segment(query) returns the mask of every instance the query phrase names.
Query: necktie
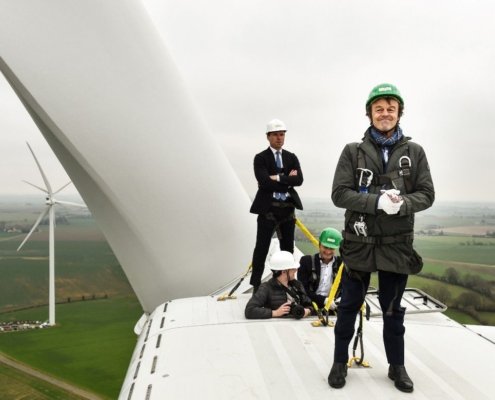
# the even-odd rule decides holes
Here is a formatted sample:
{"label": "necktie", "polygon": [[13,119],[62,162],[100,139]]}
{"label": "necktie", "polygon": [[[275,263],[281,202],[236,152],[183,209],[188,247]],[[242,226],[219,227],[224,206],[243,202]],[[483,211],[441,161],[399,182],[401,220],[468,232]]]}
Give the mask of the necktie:
{"label": "necktie", "polygon": [[[276,159],[276,164],[278,171],[278,172],[282,172],[282,162],[280,154],[280,151],[276,151],[276,156],[275,161]],[[285,193],[275,192],[275,198],[278,200],[285,201],[286,199],[286,195]]]}
{"label": "necktie", "polygon": [[282,168],[282,163],[280,155],[280,151],[276,151],[276,165],[279,170],[283,169]]}

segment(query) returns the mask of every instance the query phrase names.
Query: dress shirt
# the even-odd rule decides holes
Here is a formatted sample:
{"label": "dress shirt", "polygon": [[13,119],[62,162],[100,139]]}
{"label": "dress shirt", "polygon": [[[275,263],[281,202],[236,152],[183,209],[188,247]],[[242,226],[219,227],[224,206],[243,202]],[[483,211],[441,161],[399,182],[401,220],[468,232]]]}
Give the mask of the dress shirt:
{"label": "dress shirt", "polygon": [[333,257],[331,261],[327,264],[320,259],[320,263],[321,267],[320,272],[320,280],[318,288],[315,294],[327,297],[329,294],[330,289],[332,285],[333,281],[332,272],[333,274],[333,265],[335,261],[335,257]]}

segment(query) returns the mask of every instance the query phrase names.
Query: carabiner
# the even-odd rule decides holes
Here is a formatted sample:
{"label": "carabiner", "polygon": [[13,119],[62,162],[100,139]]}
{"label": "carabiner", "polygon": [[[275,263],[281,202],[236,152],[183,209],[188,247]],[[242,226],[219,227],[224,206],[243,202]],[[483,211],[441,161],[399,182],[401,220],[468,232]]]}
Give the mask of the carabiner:
{"label": "carabiner", "polygon": [[[402,156],[399,160],[399,166],[401,169],[404,168],[410,168],[411,166],[411,159],[407,156]],[[408,165],[402,165],[402,161],[405,160],[406,160]]]}
{"label": "carabiner", "polygon": [[[360,188],[364,187],[365,188],[369,187],[373,178],[373,173],[371,170],[364,168],[358,168],[356,169],[360,171],[360,174],[358,184]],[[363,181],[366,179],[366,180],[365,184]]]}

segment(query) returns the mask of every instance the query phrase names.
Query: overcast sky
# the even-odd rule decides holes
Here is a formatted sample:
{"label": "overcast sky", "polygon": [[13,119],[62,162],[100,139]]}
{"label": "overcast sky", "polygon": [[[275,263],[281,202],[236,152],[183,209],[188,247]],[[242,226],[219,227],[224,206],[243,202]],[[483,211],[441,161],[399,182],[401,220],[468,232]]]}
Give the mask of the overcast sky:
{"label": "overcast sky", "polygon": [[[491,124],[495,110],[495,7],[494,1],[454,0],[375,1],[289,0],[143,0],[160,31],[205,121],[222,146],[249,195],[257,190],[252,168],[253,155],[267,147],[265,125],[272,118],[282,119],[288,127],[285,148],[296,153],[300,160],[305,180],[299,191],[302,199],[312,197],[330,198],[334,167],[345,143],[360,140],[369,123],[364,114],[364,105],[370,89],[378,83],[387,82],[397,85],[405,101],[405,112],[401,122],[404,133],[423,146],[430,163],[438,200],[495,201],[493,178],[495,170],[495,133]],[[44,139],[4,79],[0,75],[0,133],[3,141],[0,162],[0,194],[31,194],[37,191],[21,181],[25,179],[37,184],[42,182],[25,142],[29,140],[54,187],[60,187],[69,180]],[[73,193],[75,188],[66,188],[66,193]]]}

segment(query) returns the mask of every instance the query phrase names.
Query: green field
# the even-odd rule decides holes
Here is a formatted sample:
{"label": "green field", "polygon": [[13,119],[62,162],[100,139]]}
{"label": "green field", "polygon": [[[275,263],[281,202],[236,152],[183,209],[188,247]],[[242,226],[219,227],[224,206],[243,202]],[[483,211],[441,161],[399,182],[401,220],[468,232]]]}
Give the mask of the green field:
{"label": "green field", "polygon": [[[56,301],[65,301],[70,297],[71,303],[56,305],[57,327],[25,332],[0,333],[0,351],[35,368],[98,394],[107,399],[117,398],[137,339],[132,330],[142,311],[116,258],[92,218],[78,216],[69,218],[70,225],[56,225]],[[20,319],[47,320],[48,314],[46,305],[20,311],[6,312],[29,306],[46,304],[48,289],[48,249],[47,226],[42,226],[20,252],[15,251],[25,234],[0,232],[0,320],[6,321]],[[473,274],[494,285],[495,279],[495,239],[445,236],[416,236],[415,245],[425,262],[423,272],[442,277],[449,268],[454,268],[460,275]],[[49,385],[0,364],[0,388],[8,387],[14,391],[7,398],[4,390],[0,398],[13,399],[76,399]],[[408,286],[422,289],[431,294],[441,291],[448,292],[451,302],[463,296],[476,294],[473,290],[420,276],[410,276]],[[485,216],[482,209],[465,216],[457,214],[451,216],[439,215],[418,218],[418,226],[422,229],[430,224],[454,227],[464,224],[475,225]],[[328,212],[310,208],[305,212],[303,221],[310,231],[317,233],[325,226],[341,226],[342,212],[333,210]],[[0,209],[0,221],[23,221],[28,225],[36,219],[39,211],[27,210],[15,212],[11,210]],[[449,308],[446,315],[462,323],[475,324],[480,322],[458,309]],[[314,254],[317,250],[296,230],[298,247],[306,254]],[[495,312],[478,312],[483,320],[495,325]],[[107,300],[73,301],[103,294],[109,295]],[[493,304],[493,300],[484,297],[482,301],[486,305]],[[371,284],[376,287],[376,273]]]}
{"label": "green field", "polygon": [[[89,301],[67,304],[57,306],[57,327],[38,330],[0,334],[0,351],[35,368],[111,399],[118,396],[137,338],[133,332],[134,325],[142,314],[141,307],[135,298],[118,298],[114,299]],[[10,320],[18,320],[43,319],[47,312],[46,307],[8,314]]]}
{"label": "green field", "polygon": [[18,399],[41,400],[82,400],[83,398],[70,393],[64,390],[46,383],[45,381],[33,377],[25,373],[12,368],[7,367],[0,363],[0,386],[1,390],[0,399]]}
{"label": "green field", "polygon": [[[56,302],[65,302],[71,297],[71,303],[56,305],[56,327],[42,330],[20,332],[0,333],[0,351],[35,368],[110,399],[116,398],[120,390],[136,341],[133,327],[143,312],[116,258],[92,218],[69,218],[70,225],[56,225]],[[34,234],[20,252],[15,251],[26,234],[1,232],[0,241],[0,321],[25,320],[48,320],[48,231],[46,226],[41,226],[41,231]],[[37,391],[38,380],[30,377],[11,368],[3,367],[0,379],[4,382],[11,381],[12,392],[9,398],[51,398],[78,398],[64,396],[64,392],[46,383]],[[8,213],[9,218],[21,218],[31,224],[37,216],[37,212]],[[106,300],[80,301],[83,295],[87,300],[93,297],[109,296]],[[14,310],[34,305],[46,305],[18,311]],[[28,397],[15,396],[16,390]],[[5,219],[6,213],[0,213]]]}
{"label": "green field", "polygon": [[481,264],[495,266],[495,238],[476,238],[443,236],[416,236],[414,244],[416,248],[423,258],[428,258],[473,264]]}
{"label": "green field", "polygon": [[[76,225],[57,227],[57,234],[64,240],[57,240],[55,250],[56,288],[56,301],[66,301],[69,297],[73,299],[95,295],[99,297],[103,295],[114,296],[122,295],[126,296],[134,294],[123,271],[109,246],[96,228],[93,221],[91,226],[87,220],[77,220]],[[0,312],[12,308],[40,304],[46,304],[48,299],[48,241],[43,239],[43,233],[38,233],[31,238],[19,252],[15,251],[23,239],[0,241],[0,271],[2,278],[0,282]]]}

